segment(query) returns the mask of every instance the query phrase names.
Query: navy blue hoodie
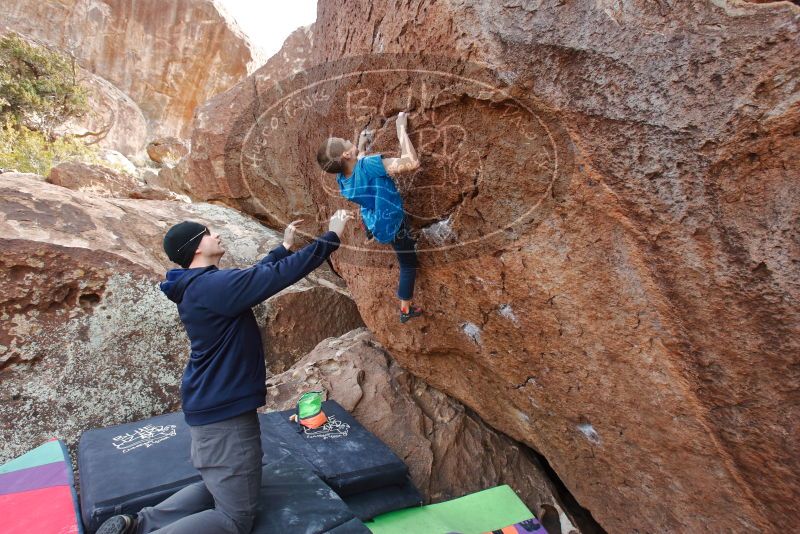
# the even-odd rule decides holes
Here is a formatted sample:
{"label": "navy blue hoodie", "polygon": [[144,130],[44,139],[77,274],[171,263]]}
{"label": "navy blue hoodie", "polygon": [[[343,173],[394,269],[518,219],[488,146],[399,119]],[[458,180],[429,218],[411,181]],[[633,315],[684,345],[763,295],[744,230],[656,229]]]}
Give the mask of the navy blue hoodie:
{"label": "navy blue hoodie", "polygon": [[322,264],[329,255],[339,247],[339,237],[333,232],[327,232],[305,247],[292,254],[281,245],[273,250],[257,264],[245,269],[219,269],[215,266],[187,269],[173,269],[167,272],[166,279],[159,285],[168,298],[177,304],[179,313],[191,343],[191,354],[182,379],[181,390],[183,409],[187,423],[192,426],[203,425],[228,419],[264,405],[266,392],[266,371],[261,336],[251,307],[300,280]]}

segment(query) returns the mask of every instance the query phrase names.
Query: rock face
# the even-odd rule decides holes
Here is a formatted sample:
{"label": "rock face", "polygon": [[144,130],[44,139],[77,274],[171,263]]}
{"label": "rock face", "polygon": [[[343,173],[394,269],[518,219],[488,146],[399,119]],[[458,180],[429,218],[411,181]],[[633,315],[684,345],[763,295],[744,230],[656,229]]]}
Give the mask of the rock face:
{"label": "rock face", "polygon": [[[173,267],[160,248],[167,227],[183,219],[202,221],[221,233],[226,250],[220,267],[248,266],[281,242],[282,236],[270,231],[252,219],[227,208],[205,204],[103,198],[45,183],[22,174],[4,173],[0,179],[0,319],[0,459],[1,463],[56,435],[73,446],[84,429],[143,418],[179,408],[179,382],[189,347],[176,307],[156,287],[166,269]],[[287,291],[306,291],[305,304],[312,309],[324,308],[333,298],[326,293],[318,302],[313,298],[320,289],[342,295],[345,291],[326,279],[330,276],[319,270]],[[263,332],[271,332],[266,323],[273,308],[283,309],[282,293],[254,309]],[[325,333],[307,328],[305,334],[323,339]],[[281,349],[291,353],[294,349],[281,339]],[[298,298],[290,294],[287,300],[297,309]],[[311,321],[316,318],[306,310],[304,317]],[[313,339],[298,340],[305,345]]]}
{"label": "rock face", "polygon": [[489,428],[470,410],[402,369],[384,349],[374,341],[370,333],[363,327],[340,337],[325,340],[288,370],[269,379],[267,411],[292,409],[302,393],[311,389],[322,388],[328,392],[327,398],[337,401],[408,464],[413,481],[429,502],[440,502],[501,484],[509,484],[536,515],[544,520],[549,532],[570,533],[574,528],[561,509],[556,491],[536,458],[505,437]]}
{"label": "rock face", "polygon": [[179,195],[183,195],[194,200],[199,200],[192,193],[191,188],[188,182],[189,172],[188,156],[181,158],[176,164],[167,163],[163,164],[161,168],[153,168],[145,170],[141,173],[142,179],[148,186],[166,189]]}
{"label": "rock face", "polygon": [[420,172],[397,180],[412,224],[419,231],[420,272],[416,300],[428,310],[425,317],[403,326],[395,322],[393,300],[397,266],[388,247],[362,246],[363,232],[354,224],[336,261],[370,330],[402,366],[475,411],[489,425],[541,452],[576,498],[607,531],[794,531],[800,528],[800,345],[800,195],[797,186],[800,151],[800,109],[798,69],[800,8],[787,2],[756,4],[719,0],[699,3],[609,2],[409,2],[399,7],[385,0],[320,3],[308,73],[269,88],[252,77],[198,111],[194,139],[213,140],[192,164],[199,189],[266,220],[285,221],[300,214],[318,218],[348,204],[337,198],[334,179],[317,171],[313,157],[320,142],[330,134],[353,138],[366,125],[378,129],[373,150],[397,154],[391,117],[404,108],[411,112],[410,131],[423,160]]}
{"label": "rock face", "polygon": [[[238,115],[244,109],[258,108],[259,94],[270,92],[277,82],[302,70],[310,56],[313,40],[313,27],[299,28],[289,36],[280,52],[274,56],[262,67],[229,91],[223,93],[212,99],[199,108],[192,132],[192,151],[188,163],[188,193],[194,198],[207,201],[218,200],[257,217],[274,227],[279,227],[286,219],[287,212],[313,219],[318,214],[304,187],[297,180],[298,175],[308,172],[308,168],[296,168],[282,176],[272,175],[254,185],[261,190],[253,191],[253,182],[241,179],[237,174],[230,175],[227,165],[233,155],[229,153],[231,136],[244,135],[252,124],[239,124]],[[261,158],[252,158],[249,163],[252,167],[263,171]],[[296,157],[286,161],[288,166],[298,161]]]}
{"label": "rock face", "polygon": [[166,3],[154,0],[132,2],[125,0],[11,0],[4,2],[0,18],[0,26],[40,40],[73,54],[84,68],[109,81],[136,102],[148,120],[150,137],[173,135],[188,139],[193,112],[196,106],[233,85],[260,64],[260,58],[232,20],[211,0],[178,0]]}
{"label": "rock face", "polygon": [[10,178],[20,179],[18,178],[38,181],[46,181],[46,178],[40,175],[33,173],[21,173],[14,171],[5,172],[0,168],[0,174],[3,174],[2,180],[12,179]]}

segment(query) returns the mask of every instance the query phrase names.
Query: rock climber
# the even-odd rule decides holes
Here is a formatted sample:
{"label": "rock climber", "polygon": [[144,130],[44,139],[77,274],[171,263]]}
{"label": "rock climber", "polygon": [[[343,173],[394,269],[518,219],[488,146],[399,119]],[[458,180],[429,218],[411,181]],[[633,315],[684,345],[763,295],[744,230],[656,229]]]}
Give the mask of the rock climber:
{"label": "rock climber", "polygon": [[383,244],[390,244],[396,252],[400,268],[397,296],[400,300],[400,323],[406,323],[409,319],[422,315],[423,310],[412,303],[418,262],[416,252],[416,244],[410,232],[410,227],[403,208],[403,201],[391,177],[419,169],[420,163],[407,131],[407,113],[401,111],[396,118],[396,127],[401,153],[399,158],[382,158],[380,154],[367,156],[366,145],[372,132],[365,130],[359,135],[358,146],[343,138],[331,137],[324,141],[317,152],[317,162],[326,173],[335,174],[341,196],[361,206],[361,215],[367,234],[368,242],[374,239]]}

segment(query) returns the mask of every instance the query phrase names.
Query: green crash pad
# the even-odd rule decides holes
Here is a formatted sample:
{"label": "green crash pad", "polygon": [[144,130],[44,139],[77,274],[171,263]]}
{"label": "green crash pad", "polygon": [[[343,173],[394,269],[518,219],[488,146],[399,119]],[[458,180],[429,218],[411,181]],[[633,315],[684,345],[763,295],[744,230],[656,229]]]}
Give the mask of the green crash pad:
{"label": "green crash pad", "polygon": [[478,534],[487,532],[530,519],[535,516],[508,485],[503,485],[442,503],[390,512],[376,517],[372,522],[364,522],[373,534],[442,534],[454,532],[465,534]]}

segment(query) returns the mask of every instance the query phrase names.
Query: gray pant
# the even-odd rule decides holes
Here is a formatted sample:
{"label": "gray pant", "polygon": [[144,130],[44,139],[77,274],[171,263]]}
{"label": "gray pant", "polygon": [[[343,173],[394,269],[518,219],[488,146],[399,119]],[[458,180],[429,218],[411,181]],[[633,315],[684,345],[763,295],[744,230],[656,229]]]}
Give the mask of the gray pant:
{"label": "gray pant", "polygon": [[191,453],[193,464],[200,472],[202,480],[179,491],[156,506],[144,508],[139,512],[137,534],[156,532],[160,534],[246,534],[251,531],[259,503],[258,499],[261,481],[261,466],[262,454],[259,423],[257,415],[254,411],[223,421],[201,426],[190,426],[192,440]]}

